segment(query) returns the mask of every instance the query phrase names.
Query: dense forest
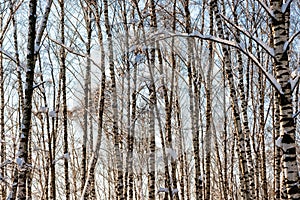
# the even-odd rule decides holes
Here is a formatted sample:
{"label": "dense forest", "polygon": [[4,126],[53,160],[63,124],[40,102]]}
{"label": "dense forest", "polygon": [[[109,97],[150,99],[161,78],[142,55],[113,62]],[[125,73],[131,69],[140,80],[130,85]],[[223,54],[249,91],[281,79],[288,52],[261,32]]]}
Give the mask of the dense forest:
{"label": "dense forest", "polygon": [[300,0],[90,0],[0,0],[0,200],[51,199],[77,200],[90,199],[108,199],[217,200],[269,200],[300,200],[299,164],[300,158],[299,140],[300,88]]}

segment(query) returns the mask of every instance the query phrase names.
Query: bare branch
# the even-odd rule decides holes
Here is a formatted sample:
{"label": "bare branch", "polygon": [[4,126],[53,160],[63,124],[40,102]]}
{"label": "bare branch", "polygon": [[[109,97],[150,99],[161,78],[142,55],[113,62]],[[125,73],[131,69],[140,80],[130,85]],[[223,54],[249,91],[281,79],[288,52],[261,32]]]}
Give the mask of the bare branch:
{"label": "bare branch", "polygon": [[41,39],[42,37],[47,24],[48,17],[50,12],[50,10],[53,0],[48,0],[48,2],[45,9],[45,12],[40,23],[40,24],[37,34],[35,42],[35,54],[39,51],[40,47]]}
{"label": "bare branch", "polygon": [[261,0],[257,0],[257,1],[264,9],[269,15],[270,16],[274,19],[276,19],[276,18],[273,11],[263,2]]}
{"label": "bare branch", "polygon": [[0,41],[2,41],[6,33],[6,30],[7,32],[11,19],[12,21],[13,16],[17,11],[23,2],[25,0],[20,1],[17,5],[16,5],[14,10],[11,12],[7,21],[8,22],[6,22],[4,27],[2,27],[0,38]]}
{"label": "bare branch", "polygon": [[[283,94],[284,94],[280,85],[277,81],[274,76],[267,72],[266,70],[252,53],[248,51],[244,44],[243,43],[239,43],[239,44],[233,41],[223,39],[219,38],[209,35],[203,35],[199,33],[195,32],[191,34],[181,33],[173,33],[165,31],[161,31],[157,33],[156,36],[160,35],[159,34],[168,36],[169,37],[193,37],[212,41],[225,45],[238,49],[251,59],[261,70],[265,75],[266,77],[274,87],[277,91],[278,93]],[[168,37],[163,37],[165,38],[159,38],[161,41],[161,39],[165,39]],[[156,34],[152,35],[155,36],[155,35]]]}
{"label": "bare branch", "polygon": [[100,69],[101,69],[101,66],[98,64],[90,57],[85,54],[81,54],[81,53],[75,51],[71,48],[53,39],[48,36],[47,37],[47,38],[56,44],[62,47],[68,51],[68,52],[81,57],[90,59],[91,62]]}
{"label": "bare branch", "polygon": [[299,31],[295,33],[290,37],[291,38],[287,41],[286,42],[284,45],[284,50],[283,48],[284,54],[288,49],[288,48],[293,41],[300,33],[300,31]]}
{"label": "bare branch", "polygon": [[[15,57],[9,52],[1,48],[0,47],[0,52],[7,57],[12,61],[18,65],[18,63]],[[16,66],[23,69],[25,69],[25,65],[22,65],[20,62],[20,66]]]}
{"label": "bare branch", "polygon": [[239,31],[241,32],[248,37],[248,38],[253,40],[261,46],[271,57],[275,58],[275,56],[274,49],[269,46],[269,45],[262,41],[258,38],[254,37],[253,34],[250,33],[239,26],[238,26],[231,21],[226,17],[224,15],[220,14],[220,16],[233,26]]}
{"label": "bare branch", "polygon": [[294,91],[296,87],[299,83],[299,79],[300,77],[299,74],[296,78],[290,81],[291,83],[291,87],[292,93]]}

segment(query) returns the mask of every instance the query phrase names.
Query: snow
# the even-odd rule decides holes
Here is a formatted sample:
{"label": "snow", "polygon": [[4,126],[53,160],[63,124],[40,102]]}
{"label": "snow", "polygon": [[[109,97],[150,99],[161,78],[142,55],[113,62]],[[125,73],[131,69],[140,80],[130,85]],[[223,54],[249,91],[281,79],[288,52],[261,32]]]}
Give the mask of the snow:
{"label": "snow", "polygon": [[282,137],[278,137],[276,141],[275,140],[275,145],[280,148],[282,148]]}
{"label": "snow", "polygon": [[42,113],[47,113],[48,111],[48,107],[41,106],[38,111]]}
{"label": "snow", "polygon": [[294,148],[295,148],[295,144],[293,143],[287,144],[289,143],[283,143],[282,140],[283,139],[281,135],[280,138],[279,136],[275,142],[275,145],[280,148],[285,152],[289,149]]}
{"label": "snow", "polygon": [[68,160],[70,159],[70,154],[69,153],[65,153],[63,157],[64,158]]}
{"label": "snow", "polygon": [[289,45],[289,41],[286,41],[284,44],[283,49],[284,53],[286,51]]}
{"label": "snow", "polygon": [[132,45],[129,49],[128,51],[131,52],[135,51],[136,47],[135,45]]}
{"label": "snow", "polygon": [[177,155],[176,151],[175,150],[171,148],[168,148],[166,149],[168,154],[170,155],[172,159],[176,160],[178,156]]}
{"label": "snow", "polygon": [[[168,190],[170,189],[161,187],[158,189],[158,193],[163,192],[167,193],[170,191]],[[174,194],[179,192],[180,191],[176,188],[172,190],[172,195],[174,195]]]}
{"label": "snow", "polygon": [[[238,26],[231,21],[223,15],[221,15],[222,17],[223,18],[229,23],[245,35],[249,38],[253,40],[259,44],[267,53],[273,57],[275,56],[274,48],[272,48],[267,44],[258,38],[254,36],[253,35],[253,34],[245,30],[239,26]],[[246,48],[244,44],[244,43],[241,42],[237,45],[243,49],[247,49]]]}
{"label": "snow", "polygon": [[172,195],[174,195],[174,194],[179,192],[177,188],[176,188],[172,190]]}
{"label": "snow", "polygon": [[293,0],[287,0],[286,3],[283,4],[281,10],[282,13],[285,13],[290,4]]}
{"label": "snow", "polygon": [[[284,94],[283,93],[281,86],[277,81],[274,76],[267,72],[266,70],[257,59],[254,55],[245,48],[240,48],[245,45],[243,45],[237,44],[237,43],[233,41],[227,40],[209,35],[203,35],[196,31],[190,34],[184,33],[173,33],[166,31],[160,31],[156,34],[165,34],[166,36],[173,37],[194,37],[202,39],[207,40],[213,41],[218,43],[236,48],[241,51],[250,58],[254,61],[254,62],[261,70],[265,75],[266,77],[275,88],[280,94]],[[262,46],[267,49],[265,49],[271,56],[272,54],[270,53],[274,52],[271,48],[265,45]]]}
{"label": "snow", "polygon": [[292,144],[282,143],[282,148],[285,153],[287,150],[295,147],[295,144]]}
{"label": "snow", "polygon": [[289,81],[291,85],[291,90],[294,91],[294,90],[297,85],[299,81],[300,75],[296,76],[296,78],[291,80],[289,80]]}
{"label": "snow", "polygon": [[158,193],[163,192],[168,192],[168,188],[164,188],[160,187],[158,191]]}
{"label": "snow", "polygon": [[25,162],[24,163],[24,158],[18,158],[17,157],[16,162],[20,168],[21,167],[22,167]]}
{"label": "snow", "polygon": [[276,18],[273,11],[261,0],[258,0],[259,3],[265,10],[272,18]]}
{"label": "snow", "polygon": [[56,112],[54,111],[50,111],[49,114],[50,117],[55,118],[56,116]]}
{"label": "snow", "polygon": [[255,63],[262,71],[265,75],[266,77],[275,88],[280,94],[284,94],[282,90],[281,86],[277,81],[274,76],[267,72],[264,68],[256,58],[254,55],[249,52],[247,52],[248,55]]}
{"label": "snow", "polygon": [[289,46],[292,42],[300,33],[300,31],[295,32],[291,37],[290,37],[288,41],[285,42],[283,49],[284,52],[286,52]]}
{"label": "snow", "polygon": [[201,175],[198,177],[198,180],[202,181],[203,179]]}

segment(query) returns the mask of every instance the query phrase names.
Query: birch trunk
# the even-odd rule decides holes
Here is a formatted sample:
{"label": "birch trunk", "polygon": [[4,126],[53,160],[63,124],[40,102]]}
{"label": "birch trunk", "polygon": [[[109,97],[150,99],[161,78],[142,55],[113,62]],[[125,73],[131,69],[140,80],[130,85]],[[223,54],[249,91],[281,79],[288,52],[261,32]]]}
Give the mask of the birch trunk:
{"label": "birch trunk", "polygon": [[[65,192],[65,196],[66,200],[70,200],[70,192],[69,171],[69,160],[67,159],[67,155],[69,155],[68,146],[68,128],[67,107],[67,95],[66,88],[67,90],[66,83],[66,55],[64,47],[61,47],[60,52],[60,63],[62,83],[62,97],[63,117],[63,138],[64,142],[63,143],[63,152],[65,157],[64,162],[64,174]],[[60,22],[61,35],[60,36],[61,38],[61,42],[64,46],[65,42],[65,27],[64,29],[65,23],[65,16],[64,7],[65,5],[64,0],[60,0],[59,3],[61,11]]]}
{"label": "birch trunk", "polygon": [[[196,198],[201,200],[202,196],[202,180],[200,166],[199,144],[199,130],[197,106],[194,102],[198,102],[198,99],[194,97],[193,90],[193,79],[192,64],[194,57],[194,53],[192,47],[192,43],[191,39],[187,38],[188,48],[188,54],[187,67],[189,80],[188,81],[189,88],[190,106],[191,124],[193,139],[193,146],[195,165],[195,178],[196,194]],[[185,25],[186,31],[189,35],[191,32],[191,19],[189,7],[189,0],[184,2],[185,20]],[[197,93],[196,90],[195,88],[195,93]]]}
{"label": "birch trunk", "polygon": [[[0,93],[1,97],[0,102],[0,142],[1,140],[0,147],[0,153],[1,157],[0,162],[1,164],[5,162],[6,160],[6,148],[5,129],[4,112],[5,108],[4,95],[4,78],[3,59],[3,55],[0,51],[0,85],[1,83],[0,89]],[[0,195],[2,200],[4,200],[6,196],[7,191],[7,186],[5,182],[3,183],[5,184],[1,184],[0,189]],[[6,171],[4,166],[0,168],[0,177],[2,181],[2,178],[6,177]],[[1,12],[0,17],[0,30],[2,30],[3,26],[3,15]],[[0,47],[2,50],[3,46],[3,40],[0,40]]]}
{"label": "birch trunk", "polygon": [[278,95],[279,107],[280,135],[276,142],[277,146],[281,148],[282,154],[281,158],[283,178],[281,182],[281,199],[299,199],[300,197],[298,167],[296,159],[295,127],[295,122],[293,116],[292,91],[288,52],[289,48],[287,44],[289,40],[289,28],[290,6],[291,5],[282,0],[271,0],[270,3],[274,16],[271,23],[274,45],[275,58],[274,59],[276,78],[282,89],[283,93]]}
{"label": "birch trunk", "polygon": [[[248,118],[248,114],[246,98],[246,93],[244,87],[244,73],[242,55],[240,51],[237,51],[237,57],[239,80],[238,87],[240,96],[241,104],[241,109],[243,130],[245,137],[245,145],[246,155],[249,173],[249,185],[252,198],[255,199],[255,187],[254,174],[254,170],[252,158],[252,153],[250,141],[250,131]],[[237,12],[236,7],[237,9],[238,0],[236,3],[233,1],[234,8],[233,12],[234,20],[235,25],[239,26]],[[241,36],[240,31],[236,30],[236,39],[237,43],[241,43]]]}
{"label": "birch trunk", "polygon": [[[205,200],[209,200],[211,197],[211,170],[210,172],[211,166],[211,150],[212,130],[211,126],[212,122],[212,106],[211,104],[212,82],[211,78],[214,65],[214,59],[213,42],[211,41],[210,40],[208,45],[209,51],[209,64],[207,73],[206,78],[206,85],[205,89],[206,93],[206,124],[205,145],[206,154],[205,163],[205,172],[206,176],[205,183],[205,193],[204,198]],[[210,5],[209,13],[210,23],[210,34],[213,35],[213,3],[211,0]]]}
{"label": "birch trunk", "polygon": [[18,156],[16,160],[18,167],[18,191],[17,198],[21,200],[25,200],[27,198],[26,187],[26,180],[28,169],[28,147],[29,137],[31,125],[32,105],[33,85],[34,78],[35,60],[35,47],[36,29],[36,16],[37,0],[30,0],[29,5],[28,37],[27,50],[27,68],[25,86],[24,109],[21,127],[20,140],[18,151]]}
{"label": "birch trunk", "polygon": [[[241,176],[240,178],[242,194],[242,199],[252,199],[251,195],[249,179],[249,173],[247,163],[245,144],[245,136],[242,129],[242,124],[239,112],[240,113],[238,105],[238,101],[234,84],[233,75],[231,66],[230,55],[228,47],[222,45],[222,50],[224,54],[224,58],[225,60],[224,62],[226,75],[229,83],[231,100],[231,104],[233,112],[234,122],[237,133],[238,144],[239,160],[240,158],[239,164],[240,162]],[[220,38],[224,38],[224,32],[221,19],[220,16],[218,7],[217,2],[218,1],[214,0],[214,12],[216,16],[217,29],[217,33]]]}
{"label": "birch trunk", "polygon": [[121,200],[125,199],[124,198],[123,175],[123,163],[120,148],[120,134],[118,128],[118,111],[116,81],[114,65],[113,43],[112,38],[111,28],[109,20],[108,9],[108,2],[107,0],[103,0],[104,6],[105,25],[108,42],[108,54],[109,66],[111,82],[112,98],[113,120],[113,126],[112,131],[114,138],[114,148],[116,156],[117,168],[117,177],[116,186],[117,198]]}

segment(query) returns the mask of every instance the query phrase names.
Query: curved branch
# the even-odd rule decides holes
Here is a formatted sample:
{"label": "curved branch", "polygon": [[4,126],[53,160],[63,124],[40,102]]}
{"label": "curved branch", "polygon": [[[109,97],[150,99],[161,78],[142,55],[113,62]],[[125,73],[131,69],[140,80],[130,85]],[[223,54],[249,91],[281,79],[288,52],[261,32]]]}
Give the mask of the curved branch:
{"label": "curved branch", "polygon": [[160,35],[165,35],[169,37],[158,38],[158,40],[167,39],[165,38],[172,37],[193,37],[197,38],[211,41],[215,42],[232,47],[237,49],[244,53],[247,56],[257,65],[264,74],[269,81],[280,94],[284,94],[280,85],[272,74],[268,73],[266,70],[252,53],[249,52],[245,47],[243,43],[239,43],[232,41],[223,39],[209,35],[203,35],[199,33],[195,32],[190,34],[182,33],[173,33],[165,31],[161,31],[156,34],[153,35],[154,37]]}
{"label": "curved branch", "polygon": [[238,26],[231,21],[226,17],[224,15],[220,14],[220,16],[233,26],[239,31],[243,33],[245,35],[250,39],[255,41],[258,44],[273,58],[275,58],[275,56],[274,49],[272,48],[267,44],[259,39],[255,37],[250,33],[239,26]]}
{"label": "curved branch", "polygon": [[274,12],[263,2],[261,0],[257,0],[257,1],[264,9],[269,15],[271,17],[274,19],[276,19]]}
{"label": "curved branch", "polygon": [[284,54],[288,49],[288,48],[293,41],[300,33],[300,31],[299,31],[295,33],[290,37],[291,38],[287,41],[286,42],[284,45],[284,50],[283,48]]}

